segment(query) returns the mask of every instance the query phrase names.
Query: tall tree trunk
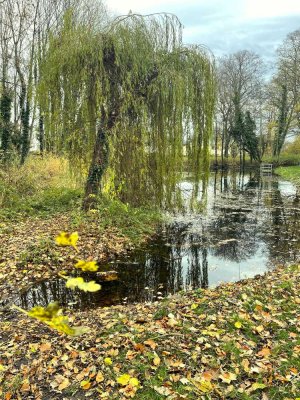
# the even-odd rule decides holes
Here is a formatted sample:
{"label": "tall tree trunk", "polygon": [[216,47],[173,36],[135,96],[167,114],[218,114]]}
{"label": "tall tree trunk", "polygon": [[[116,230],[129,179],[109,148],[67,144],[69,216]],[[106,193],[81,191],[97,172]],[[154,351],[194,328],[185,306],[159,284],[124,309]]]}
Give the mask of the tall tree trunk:
{"label": "tall tree trunk", "polygon": [[218,128],[216,123],[215,132],[215,145],[214,143],[215,149],[215,167],[218,168]]}
{"label": "tall tree trunk", "polygon": [[223,123],[222,130],[221,147],[221,166],[223,170],[224,164],[224,148],[225,132],[225,128]]}
{"label": "tall tree trunk", "polygon": [[22,135],[21,140],[21,162],[20,160],[21,165],[23,165],[27,156],[29,152],[30,146],[30,135],[29,137],[30,131],[30,126],[29,122],[30,112],[30,107],[28,98],[27,98],[23,105],[23,107],[21,110]]}
{"label": "tall tree trunk", "polygon": [[11,96],[8,92],[4,86],[4,91],[2,94],[0,102],[0,111],[1,127],[1,149],[3,153],[3,159],[5,164],[8,160],[9,156],[9,150],[11,138],[11,128],[10,124],[11,112],[12,100]]}
{"label": "tall tree trunk", "polygon": [[85,191],[83,205],[83,210],[88,210],[94,207],[96,203],[96,197],[99,193],[101,179],[106,169],[108,164],[109,154],[109,148],[107,134],[102,123],[98,128],[97,135],[93,155],[91,163],[89,170]]}
{"label": "tall tree trunk", "polygon": [[40,110],[39,115],[39,132],[38,136],[39,144],[40,153],[43,154],[44,152],[44,120],[43,116]]}

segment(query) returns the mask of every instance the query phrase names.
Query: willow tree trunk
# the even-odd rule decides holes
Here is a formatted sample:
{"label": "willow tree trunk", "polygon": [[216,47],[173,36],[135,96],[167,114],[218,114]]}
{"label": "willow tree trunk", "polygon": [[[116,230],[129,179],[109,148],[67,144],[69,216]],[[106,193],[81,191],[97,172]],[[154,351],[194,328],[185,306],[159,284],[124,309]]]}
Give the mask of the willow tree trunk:
{"label": "willow tree trunk", "polygon": [[104,173],[106,169],[108,164],[109,152],[109,148],[107,134],[103,125],[101,124],[98,129],[97,134],[94,150],[86,184],[83,205],[83,210],[88,210],[94,207],[96,203],[97,199],[96,198],[99,193],[101,180]]}

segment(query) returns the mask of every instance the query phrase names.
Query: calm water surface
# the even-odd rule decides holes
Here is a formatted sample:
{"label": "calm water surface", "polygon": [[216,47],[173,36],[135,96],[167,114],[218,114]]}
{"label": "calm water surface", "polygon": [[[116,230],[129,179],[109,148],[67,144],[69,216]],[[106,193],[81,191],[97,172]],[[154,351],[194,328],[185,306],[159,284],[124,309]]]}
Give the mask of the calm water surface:
{"label": "calm water surface", "polygon": [[[209,182],[196,185],[191,179],[186,178],[179,186],[179,190],[182,195],[180,206],[177,210],[168,213],[168,223],[160,229],[155,238],[143,248],[122,259],[113,261],[99,270],[116,270],[120,276],[118,281],[102,283],[102,290],[93,294],[66,289],[64,280],[58,278],[38,283],[16,299],[15,304],[27,309],[38,304],[44,306],[53,301],[58,301],[63,306],[74,308],[85,308],[132,302],[154,301],[178,291],[217,285],[225,281],[234,281],[261,274],[278,264],[287,264],[299,260],[300,250],[300,195],[292,184],[275,176],[263,176],[253,173],[243,174],[210,174]],[[91,273],[86,279],[96,279]]]}

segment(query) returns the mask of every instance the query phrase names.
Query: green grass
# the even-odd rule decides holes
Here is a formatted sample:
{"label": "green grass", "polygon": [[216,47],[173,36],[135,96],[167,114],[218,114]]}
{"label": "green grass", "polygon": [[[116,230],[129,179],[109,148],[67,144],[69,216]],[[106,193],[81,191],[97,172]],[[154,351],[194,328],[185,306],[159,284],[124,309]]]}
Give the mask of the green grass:
{"label": "green grass", "polygon": [[21,168],[18,164],[12,164],[8,168],[0,170],[0,219],[18,219],[21,215],[26,216],[48,216],[60,212],[67,211],[79,206],[82,190],[70,175],[67,161],[62,158],[49,155],[43,158],[36,156],[31,156]]}
{"label": "green grass", "polygon": [[[267,163],[271,163],[275,166],[295,166],[299,165],[300,161],[300,156],[297,154],[284,152],[280,154],[279,158],[271,155],[265,155],[262,160],[262,162]],[[239,157],[234,158],[230,156],[228,158],[224,158],[224,164],[228,167],[235,167],[239,166]],[[252,164],[248,155],[246,155],[245,163],[245,167],[250,167],[252,168],[259,167],[259,161],[252,161]],[[210,163],[212,167],[215,163],[215,157],[211,155],[210,158]],[[219,155],[217,159],[219,165],[221,165],[221,158]]]}
{"label": "green grass", "polygon": [[29,219],[35,217],[46,219],[57,214],[63,214],[68,215],[72,228],[79,229],[84,224],[92,223],[96,230],[96,234],[103,234],[107,229],[116,230],[118,235],[128,238],[132,244],[139,244],[143,237],[153,234],[156,225],[160,220],[159,212],[149,207],[132,207],[119,201],[103,196],[99,196],[95,209],[86,213],[81,210],[84,184],[77,181],[70,175],[68,163],[65,159],[51,155],[42,157],[32,154],[21,168],[18,164],[11,164],[9,168],[0,170],[0,221],[14,223],[22,219]]}
{"label": "green grass", "polygon": [[265,163],[271,163],[275,165],[276,166],[295,166],[299,165],[300,161],[300,156],[297,154],[289,153],[285,153],[285,152],[280,154],[279,159],[278,157],[268,156],[264,156],[262,161]]}
{"label": "green grass", "polygon": [[300,165],[296,166],[282,167],[280,167],[275,170],[275,172],[284,178],[289,180],[291,181],[298,186],[300,186]]}

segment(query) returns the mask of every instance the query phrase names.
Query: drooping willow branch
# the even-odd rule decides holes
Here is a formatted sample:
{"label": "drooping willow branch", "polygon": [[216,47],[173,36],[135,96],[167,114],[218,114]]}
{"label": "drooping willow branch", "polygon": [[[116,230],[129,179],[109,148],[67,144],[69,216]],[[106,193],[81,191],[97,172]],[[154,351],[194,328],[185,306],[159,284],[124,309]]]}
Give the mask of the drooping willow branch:
{"label": "drooping willow branch", "polygon": [[184,166],[188,165],[196,173],[208,167],[208,146],[211,133],[215,98],[214,65],[211,55],[201,46],[183,46],[181,39],[182,26],[177,17],[164,14],[144,16],[134,14],[120,17],[114,21],[110,27],[101,31],[90,28],[82,22],[75,22],[71,9],[66,15],[62,30],[52,34],[46,56],[42,62],[39,98],[44,117],[46,142],[49,149],[67,154],[74,169],[89,171],[85,195],[96,194],[101,181],[103,191],[137,204],[143,199],[155,199],[171,201],[178,180]]}

